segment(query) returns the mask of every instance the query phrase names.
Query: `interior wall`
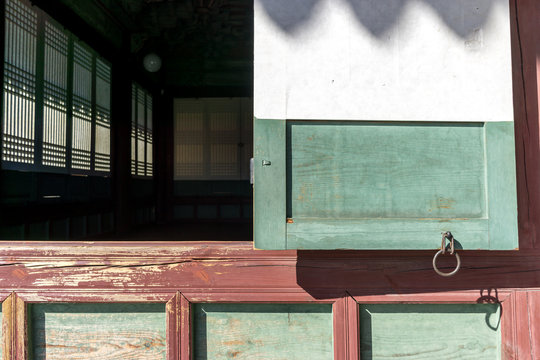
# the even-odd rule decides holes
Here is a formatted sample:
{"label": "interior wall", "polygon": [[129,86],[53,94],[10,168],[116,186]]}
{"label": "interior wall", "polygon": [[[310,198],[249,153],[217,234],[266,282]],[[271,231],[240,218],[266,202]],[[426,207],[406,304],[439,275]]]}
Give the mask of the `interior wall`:
{"label": "interior wall", "polygon": [[0,203],[3,212],[0,229],[0,239],[7,240],[63,240],[81,238],[112,232],[114,228],[114,212],[111,199],[112,191],[111,179],[106,177],[89,177],[73,176],[62,174],[52,174],[3,170],[1,176],[1,184]]}

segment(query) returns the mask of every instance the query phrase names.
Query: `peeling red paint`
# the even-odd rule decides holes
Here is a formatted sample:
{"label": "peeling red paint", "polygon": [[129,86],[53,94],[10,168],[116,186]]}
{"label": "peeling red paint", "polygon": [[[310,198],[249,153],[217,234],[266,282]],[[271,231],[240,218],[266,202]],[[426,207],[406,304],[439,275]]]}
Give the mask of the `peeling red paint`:
{"label": "peeling red paint", "polygon": [[20,268],[16,269],[11,272],[12,275],[21,280],[22,280],[27,277],[28,274],[27,273],[24,269]]}

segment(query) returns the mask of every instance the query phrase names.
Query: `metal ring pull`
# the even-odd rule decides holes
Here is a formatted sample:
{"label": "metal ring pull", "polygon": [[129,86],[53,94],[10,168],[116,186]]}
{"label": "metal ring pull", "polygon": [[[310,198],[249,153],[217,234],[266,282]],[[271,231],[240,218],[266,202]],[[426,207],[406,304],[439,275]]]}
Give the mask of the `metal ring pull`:
{"label": "metal ring pull", "polygon": [[435,255],[433,259],[433,267],[435,272],[439,275],[445,277],[449,277],[454,275],[459,271],[461,264],[460,255],[456,251],[454,254],[456,258],[457,263],[456,267],[452,272],[446,273],[440,271],[437,267],[436,262],[439,255],[443,254],[443,250],[441,248]]}
{"label": "metal ring pull", "polygon": [[[432,260],[434,271],[439,275],[445,277],[449,277],[455,275],[459,271],[461,264],[460,255],[455,251],[454,242],[454,236],[448,231],[442,234],[442,239],[441,248],[435,255]],[[437,267],[436,262],[439,255],[447,253],[446,248],[446,239],[450,240],[450,250],[447,252],[451,255],[455,255],[457,263],[455,269],[448,273],[441,272]]]}

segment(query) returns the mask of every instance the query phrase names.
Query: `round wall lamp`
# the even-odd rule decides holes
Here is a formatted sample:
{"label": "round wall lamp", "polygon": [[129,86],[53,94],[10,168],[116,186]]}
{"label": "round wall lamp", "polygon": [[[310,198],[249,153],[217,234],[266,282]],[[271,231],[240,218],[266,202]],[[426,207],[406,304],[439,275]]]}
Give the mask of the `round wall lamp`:
{"label": "round wall lamp", "polygon": [[143,65],[145,69],[149,72],[156,72],[160,70],[162,63],[161,59],[157,54],[153,53],[149,53],[144,57],[143,61]]}

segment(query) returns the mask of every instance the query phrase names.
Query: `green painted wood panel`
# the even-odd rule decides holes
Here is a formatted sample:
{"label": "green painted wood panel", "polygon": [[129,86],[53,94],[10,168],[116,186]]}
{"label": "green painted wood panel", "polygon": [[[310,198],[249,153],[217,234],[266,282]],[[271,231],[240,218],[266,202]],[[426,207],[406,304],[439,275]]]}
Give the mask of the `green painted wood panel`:
{"label": "green painted wood panel", "polygon": [[[286,224],[285,220],[286,214],[286,156],[285,152],[286,130],[286,122],[282,120],[275,120],[255,119],[254,126],[254,204],[253,214],[254,218],[254,235],[255,247],[263,249],[283,249],[286,233]],[[267,165],[263,165],[264,160]]]}
{"label": "green painted wood panel", "polygon": [[515,170],[516,166],[515,161],[515,155],[514,126],[506,123],[486,123],[486,141],[487,167],[487,182],[489,205],[489,219],[490,249],[518,249],[518,243],[516,177]]}
{"label": "green painted wood panel", "polygon": [[489,247],[489,223],[487,219],[451,220],[416,219],[367,219],[363,220],[347,219],[334,220],[318,219],[295,219],[293,224],[288,224],[287,233],[287,248],[294,249],[346,249],[353,248],[374,250],[379,249],[388,249],[411,250],[422,248],[433,249],[441,245],[441,233],[450,229],[455,237],[458,249],[463,246],[469,249],[485,249]]}
{"label": "green painted wood panel", "polygon": [[293,219],[307,218],[342,219],[385,218],[407,219],[426,218],[434,219],[469,218],[482,218],[486,216],[486,202],[484,128],[482,123],[449,124],[401,123],[319,122],[288,122],[287,174],[291,185],[288,189],[288,200],[291,204]]}
{"label": "green painted wood panel", "polygon": [[[255,162],[255,207],[261,209],[260,216],[255,212],[255,247],[263,249],[435,249],[440,247],[441,232],[451,231],[459,242],[458,248],[471,249],[510,250],[518,247],[513,122],[482,123],[451,122],[286,121],[286,139],[276,129],[282,126],[283,121],[255,119],[261,129],[258,137],[256,129],[255,148],[268,156],[278,154],[285,148],[286,164],[277,163],[263,170],[258,157]],[[286,203],[285,216],[282,207],[283,195]]]}
{"label": "green painted wood panel", "polygon": [[495,360],[501,358],[500,307],[496,304],[372,304],[360,306],[360,318],[361,356],[362,360],[395,359],[436,359],[440,360],[447,359]]}
{"label": "green painted wood panel", "polygon": [[332,306],[328,304],[194,304],[194,358],[198,360],[217,360],[221,359],[252,360],[256,359],[273,360],[304,360],[333,359],[333,331]]}
{"label": "green painted wood panel", "polygon": [[33,359],[60,359],[64,360],[71,359],[94,359],[98,360],[113,359],[166,359],[166,313],[164,304],[35,304],[30,307],[31,330],[30,339]]}

